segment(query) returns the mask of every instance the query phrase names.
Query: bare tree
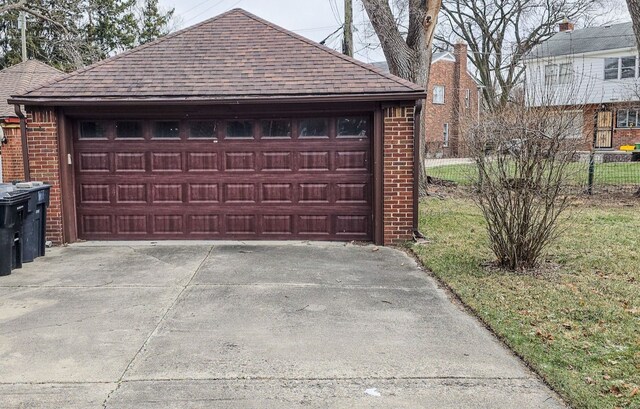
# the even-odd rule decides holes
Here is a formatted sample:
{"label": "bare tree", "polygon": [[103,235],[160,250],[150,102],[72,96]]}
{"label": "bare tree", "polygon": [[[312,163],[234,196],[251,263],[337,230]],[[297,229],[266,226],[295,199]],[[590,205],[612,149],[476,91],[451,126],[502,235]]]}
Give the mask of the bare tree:
{"label": "bare tree", "polygon": [[442,6],[442,24],[436,39],[450,46],[462,38],[469,46],[470,52],[469,59],[475,68],[482,86],[483,98],[488,109],[493,110],[505,107],[513,91],[523,81],[524,67],[522,60],[533,48],[546,40],[556,32],[556,26],[566,19],[588,25],[595,16],[600,16],[610,0],[562,0],[558,1],[538,0],[476,0],[472,1],[444,0]]}
{"label": "bare tree", "polygon": [[[406,6],[408,10],[408,24],[405,35],[401,20],[393,13],[389,0],[361,0],[379,40],[391,73],[402,78],[423,86],[427,87],[432,56],[432,46],[438,17],[443,0],[406,0]],[[426,193],[426,172],[424,168],[425,144],[426,134],[423,126],[420,131],[419,145],[418,147],[421,165],[419,178],[422,193]]]}

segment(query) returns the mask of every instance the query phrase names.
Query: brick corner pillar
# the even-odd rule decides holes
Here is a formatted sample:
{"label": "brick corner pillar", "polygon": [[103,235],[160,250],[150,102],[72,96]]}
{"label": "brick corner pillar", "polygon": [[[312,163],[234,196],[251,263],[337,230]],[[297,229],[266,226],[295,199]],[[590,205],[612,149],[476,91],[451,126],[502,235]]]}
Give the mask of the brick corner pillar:
{"label": "brick corner pillar", "polygon": [[54,109],[42,107],[27,107],[27,142],[29,153],[29,163],[31,180],[45,182],[51,184],[50,199],[50,204],[47,215],[47,228],[46,237],[56,245],[63,244],[63,239],[61,187],[59,153],[58,127],[56,114]]}
{"label": "brick corner pillar", "polygon": [[415,107],[407,105],[385,108],[384,113],[384,230],[384,245],[399,244],[412,239],[413,229],[414,204],[413,200],[414,174],[414,115]]}

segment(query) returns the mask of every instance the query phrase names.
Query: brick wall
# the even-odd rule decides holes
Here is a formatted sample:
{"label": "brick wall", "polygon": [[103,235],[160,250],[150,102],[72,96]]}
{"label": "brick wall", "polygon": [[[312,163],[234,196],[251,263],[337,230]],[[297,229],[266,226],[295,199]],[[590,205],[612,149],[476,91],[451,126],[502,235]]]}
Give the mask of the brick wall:
{"label": "brick wall", "polygon": [[[617,120],[616,115],[618,107],[614,105],[606,108],[613,111],[614,113],[613,117],[614,125],[612,140],[613,149],[616,150],[625,145],[633,145],[636,143],[640,143],[640,128],[634,128],[628,129],[615,127]],[[585,151],[590,150],[593,143],[595,116],[598,106],[596,105],[589,105],[584,108],[584,140],[579,149]],[[626,108],[624,105],[622,108]]]}
{"label": "brick wall", "polygon": [[47,239],[56,244],[62,244],[62,217],[58,137],[56,116],[54,111],[44,108],[29,108],[27,115],[27,129],[31,180],[47,182],[52,185],[51,192],[51,201],[47,217]]}
{"label": "brick wall", "polygon": [[7,144],[3,144],[0,148],[1,149],[2,167],[2,177],[4,183],[9,183],[13,181],[24,180],[24,171],[22,153],[21,133],[19,124],[13,123],[5,124],[2,124],[4,134],[7,139]]}
{"label": "brick wall", "polygon": [[[427,154],[431,157],[460,157],[465,155],[465,146],[460,130],[460,126],[467,117],[474,118],[477,114],[478,99],[477,84],[473,78],[468,72],[467,46],[463,44],[457,44],[453,53],[455,57],[455,62],[448,59],[442,59],[432,63],[427,90],[427,98],[424,109],[424,122],[426,137]],[[444,104],[433,104],[433,91],[435,86],[445,86],[445,99]],[[449,147],[443,147],[444,125],[449,123]],[[467,89],[470,93],[468,108],[465,100]]]}
{"label": "brick wall", "polygon": [[413,231],[413,176],[414,170],[413,166],[414,106],[385,108],[384,115],[384,244],[397,244],[411,239]]}

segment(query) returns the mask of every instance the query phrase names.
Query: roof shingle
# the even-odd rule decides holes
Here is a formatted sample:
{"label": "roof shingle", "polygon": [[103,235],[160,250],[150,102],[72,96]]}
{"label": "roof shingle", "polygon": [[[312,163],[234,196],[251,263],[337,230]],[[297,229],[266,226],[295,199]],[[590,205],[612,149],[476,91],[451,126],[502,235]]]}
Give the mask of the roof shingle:
{"label": "roof shingle", "polygon": [[631,22],[597,27],[590,27],[577,30],[559,32],[555,34],[546,41],[538,45],[528,54],[527,59],[545,58],[552,57],[618,49],[637,47],[634,32]]}
{"label": "roof shingle", "polygon": [[19,94],[35,87],[40,86],[62,76],[62,72],[37,60],[28,60],[6,68],[0,71],[0,118],[15,117],[14,106],[7,103],[7,99],[12,95]]}
{"label": "roof shingle", "polygon": [[402,94],[422,94],[422,87],[345,56],[257,17],[241,9],[231,11],[75,72],[57,81],[31,91],[17,98],[22,101],[48,99],[100,100],[191,99],[227,100],[337,95]]}

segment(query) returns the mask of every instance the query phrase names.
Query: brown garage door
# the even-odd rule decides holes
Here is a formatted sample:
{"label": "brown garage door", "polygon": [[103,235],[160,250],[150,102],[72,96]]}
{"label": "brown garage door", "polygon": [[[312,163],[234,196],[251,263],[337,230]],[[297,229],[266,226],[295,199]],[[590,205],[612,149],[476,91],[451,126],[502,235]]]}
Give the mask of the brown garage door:
{"label": "brown garage door", "polygon": [[372,230],[371,119],[365,116],[350,117],[246,120],[140,120],[78,121],[75,128],[75,157],[78,234],[84,240],[135,239],[280,239],[347,240],[371,240]]}

